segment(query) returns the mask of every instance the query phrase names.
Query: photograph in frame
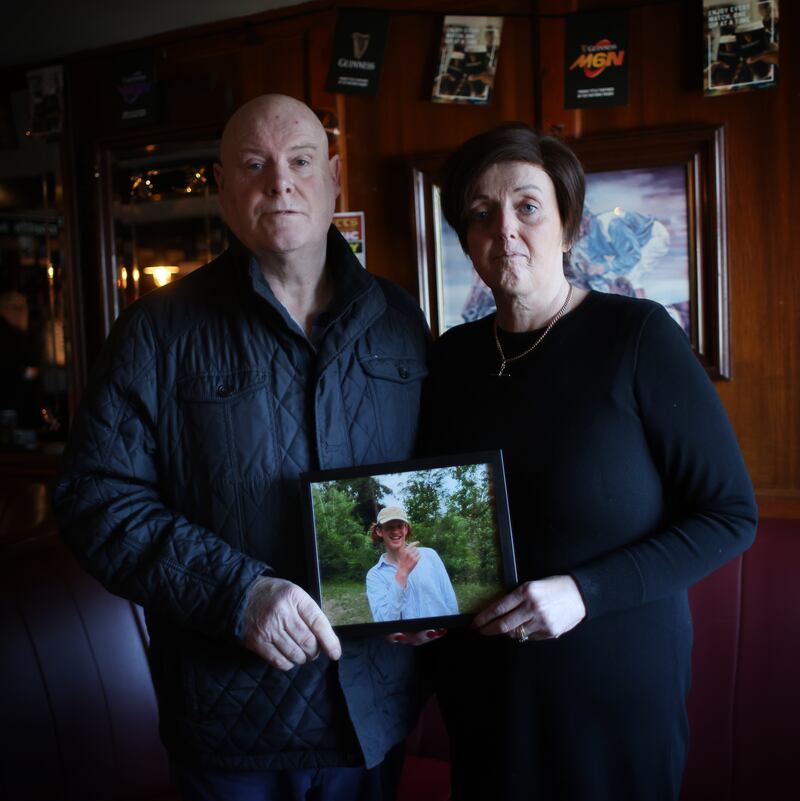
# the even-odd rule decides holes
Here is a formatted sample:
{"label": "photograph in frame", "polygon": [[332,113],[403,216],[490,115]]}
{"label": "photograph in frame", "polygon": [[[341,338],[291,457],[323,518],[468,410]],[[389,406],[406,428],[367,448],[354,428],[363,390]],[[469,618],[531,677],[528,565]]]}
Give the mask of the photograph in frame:
{"label": "photograph in frame", "polygon": [[438,64],[431,98],[433,102],[476,105],[485,105],[490,102],[496,73],[503,22],[503,17],[459,16],[445,16],[443,25]]}
{"label": "photograph in frame", "polygon": [[307,473],[301,476],[310,570],[309,590],[337,631],[358,634],[415,630],[463,625],[492,601],[517,584],[501,452],[489,452]]}
{"label": "photograph in frame", "polygon": [[703,82],[705,96],[719,96],[742,91],[772,87],[777,83],[779,68],[779,15],[778,0],[754,0],[750,2],[731,2],[724,0],[703,0],[704,42],[704,61]]}

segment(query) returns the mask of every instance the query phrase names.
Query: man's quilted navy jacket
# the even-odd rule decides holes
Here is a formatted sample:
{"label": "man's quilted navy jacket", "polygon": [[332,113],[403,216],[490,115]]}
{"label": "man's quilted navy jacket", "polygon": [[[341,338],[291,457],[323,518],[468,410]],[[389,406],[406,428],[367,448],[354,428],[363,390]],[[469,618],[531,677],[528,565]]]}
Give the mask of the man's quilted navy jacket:
{"label": "man's quilted navy jacket", "polygon": [[238,245],[179,282],[145,297],[121,314],[102,353],[74,425],[65,471],[56,485],[55,504],[64,537],[85,566],[112,591],[143,605],[151,637],[150,661],[160,708],[162,737],[174,758],[233,769],[279,769],[379,762],[390,747],[403,739],[412,721],[412,650],[377,638],[344,641],[339,664],[323,657],[285,673],[271,668],[242,646],[245,591],[257,576],[270,573],[307,586],[298,478],[301,471],[404,459],[413,454],[428,332],[417,304],[401,290],[363,270],[333,227],[328,237],[328,265],[336,284],[336,300],[319,322],[326,327],[316,352],[272,293],[255,261]]}

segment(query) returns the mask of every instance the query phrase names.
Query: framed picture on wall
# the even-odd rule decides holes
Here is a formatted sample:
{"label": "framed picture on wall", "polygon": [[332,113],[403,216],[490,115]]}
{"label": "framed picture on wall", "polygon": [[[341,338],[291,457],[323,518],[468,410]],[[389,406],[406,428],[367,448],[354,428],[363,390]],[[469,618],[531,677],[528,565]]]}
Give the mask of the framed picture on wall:
{"label": "framed picture on wall", "polygon": [[[651,299],[661,303],[684,330],[696,354],[713,378],[730,378],[728,309],[726,199],[724,131],[721,125],[678,129],[627,132],[568,140],[585,167],[587,190],[580,236],[571,251],[565,271],[572,284],[588,289]],[[477,319],[494,311],[493,298],[462,251],[456,235],[442,216],[436,172],[444,157],[430,157],[412,165],[419,287],[423,308],[436,335],[455,325]]]}
{"label": "framed picture on wall", "polygon": [[412,166],[412,176],[419,294],[421,306],[436,337],[453,326],[480,318],[492,312],[495,308],[491,293],[475,272],[471,262],[462,249],[454,229],[446,222],[442,213],[439,187],[436,174],[446,156],[442,154],[415,160]]}
{"label": "framed picture on wall", "polygon": [[306,524],[306,540],[310,566],[309,591],[337,630],[353,633],[404,631],[465,624],[491,601],[515,585],[517,580],[501,452],[492,451],[465,455],[306,473],[301,476]]}

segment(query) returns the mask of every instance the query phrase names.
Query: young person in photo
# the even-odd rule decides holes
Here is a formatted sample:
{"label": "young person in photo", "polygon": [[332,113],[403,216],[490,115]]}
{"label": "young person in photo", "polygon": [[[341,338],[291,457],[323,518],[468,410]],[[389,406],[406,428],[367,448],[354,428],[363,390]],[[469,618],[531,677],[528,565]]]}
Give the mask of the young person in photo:
{"label": "young person in photo", "polygon": [[376,523],[372,529],[373,542],[382,542],[385,549],[374,566],[368,571],[366,579],[368,601],[375,622],[455,615],[459,613],[457,600],[446,568],[435,549],[419,546],[417,542],[409,541],[412,536],[412,528],[405,511],[400,507],[385,507],[379,512]]}

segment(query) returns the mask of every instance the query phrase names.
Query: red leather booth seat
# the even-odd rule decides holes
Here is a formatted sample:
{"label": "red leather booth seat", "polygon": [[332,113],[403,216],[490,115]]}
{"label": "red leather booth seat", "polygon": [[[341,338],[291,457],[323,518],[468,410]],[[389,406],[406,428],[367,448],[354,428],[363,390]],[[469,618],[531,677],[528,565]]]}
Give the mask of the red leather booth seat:
{"label": "red leather booth seat", "polygon": [[739,559],[691,589],[691,601],[695,624],[695,642],[693,656],[693,685],[689,700],[691,745],[681,801],[787,801],[800,798],[798,771],[800,754],[800,521],[761,519],[755,545]]}
{"label": "red leather booth seat", "polygon": [[447,734],[435,699],[430,699],[422,712],[419,723],[406,741],[406,757],[398,794],[398,801],[446,801],[450,798],[449,749]]}
{"label": "red leather booth seat", "polygon": [[176,797],[170,788],[166,758],[157,736],[157,712],[146,660],[146,635],[138,608],[108,593],[84,572],[62,545],[51,538],[31,549],[0,552],[0,795],[6,801],[160,801]]}
{"label": "red leather booth seat", "polygon": [[[145,656],[146,636],[138,608],[105,592],[53,537],[37,548],[0,549],[0,798],[4,801],[163,801],[178,799],[169,782],[166,758],[157,736],[157,712]],[[692,589],[691,598],[695,622],[694,677],[689,703],[692,741],[681,801],[756,801],[800,798],[796,767],[800,758],[800,520],[763,520],[753,549]],[[435,704],[429,704],[408,744],[408,757],[400,786],[400,801],[446,801],[449,794],[446,734]]]}
{"label": "red leather booth seat", "polygon": [[[786,801],[800,799],[800,781],[797,770],[800,760],[800,520],[761,520],[755,545],[745,554],[690,590],[695,630],[692,688],[688,702],[691,742],[681,801]],[[444,801],[448,798],[446,736],[436,707],[428,705],[417,731],[408,739],[409,753],[401,787],[403,800]]]}

